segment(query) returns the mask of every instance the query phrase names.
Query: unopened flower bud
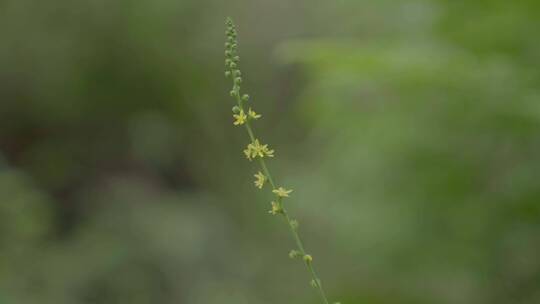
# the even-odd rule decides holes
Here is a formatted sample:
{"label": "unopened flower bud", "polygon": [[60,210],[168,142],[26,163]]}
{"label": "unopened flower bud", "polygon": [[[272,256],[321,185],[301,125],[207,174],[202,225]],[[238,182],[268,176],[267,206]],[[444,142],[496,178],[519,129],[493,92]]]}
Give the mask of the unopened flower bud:
{"label": "unopened flower bud", "polygon": [[297,258],[301,256],[301,253],[299,251],[295,250],[291,250],[289,253],[289,257],[292,259]]}

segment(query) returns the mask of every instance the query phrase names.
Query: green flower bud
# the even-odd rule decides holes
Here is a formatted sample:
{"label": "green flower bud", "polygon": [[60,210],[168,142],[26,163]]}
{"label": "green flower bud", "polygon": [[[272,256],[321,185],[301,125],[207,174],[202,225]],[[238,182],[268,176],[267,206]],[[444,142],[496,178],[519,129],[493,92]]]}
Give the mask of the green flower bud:
{"label": "green flower bud", "polygon": [[307,263],[308,263],[308,264],[312,262],[313,260],[312,256],[308,254],[307,254],[303,256],[303,260]]}
{"label": "green flower bud", "polygon": [[241,109],[237,106],[235,106],[232,108],[232,112],[236,114],[237,113],[239,113]]}
{"label": "green flower bud", "polygon": [[237,93],[236,92],[235,90],[231,90],[230,92],[230,96],[233,97],[235,97]]}
{"label": "green flower bud", "polygon": [[291,250],[289,253],[289,257],[292,259],[297,258],[301,256],[301,253],[299,251],[295,250]]}
{"label": "green flower bud", "polygon": [[236,69],[237,65],[233,62],[230,63],[230,68],[232,69]]}
{"label": "green flower bud", "polygon": [[249,95],[245,94],[242,96],[242,100],[245,102],[247,102],[249,99]]}
{"label": "green flower bud", "polygon": [[236,79],[235,77],[235,82],[236,84],[240,84],[242,82],[242,78],[241,77],[237,77]]}
{"label": "green flower bud", "polygon": [[231,72],[229,71],[225,71],[225,77],[229,77],[231,74]]}

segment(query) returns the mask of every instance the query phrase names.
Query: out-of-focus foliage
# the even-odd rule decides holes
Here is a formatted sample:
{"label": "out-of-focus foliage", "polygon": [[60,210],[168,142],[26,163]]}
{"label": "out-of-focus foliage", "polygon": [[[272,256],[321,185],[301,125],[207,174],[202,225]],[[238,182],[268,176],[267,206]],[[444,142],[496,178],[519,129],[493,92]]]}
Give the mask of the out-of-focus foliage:
{"label": "out-of-focus foliage", "polygon": [[282,225],[266,215],[269,197],[257,193],[252,184],[253,169],[240,153],[247,139],[231,125],[228,83],[223,77],[224,17],[232,14],[239,26],[243,73],[247,74],[245,86],[264,116],[258,130],[275,148],[280,161],[269,163],[281,181],[295,189],[290,208],[296,216],[331,298],[346,303],[540,303],[540,39],[540,6],[537,1],[235,1],[66,1],[6,0],[0,7],[0,303],[251,303],[316,303],[301,265],[286,258],[292,243]]}

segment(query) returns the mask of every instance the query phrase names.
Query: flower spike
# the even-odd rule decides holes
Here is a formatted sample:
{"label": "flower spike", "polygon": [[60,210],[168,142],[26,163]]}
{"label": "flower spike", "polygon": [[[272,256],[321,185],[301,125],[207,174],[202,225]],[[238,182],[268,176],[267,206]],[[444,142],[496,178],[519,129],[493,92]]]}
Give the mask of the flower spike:
{"label": "flower spike", "polygon": [[[312,278],[311,284],[316,290],[317,288],[323,304],[330,304],[328,300],[313,266],[313,260],[312,256],[306,253],[300,237],[298,233],[298,222],[289,216],[283,204],[283,198],[288,198],[290,193],[294,190],[288,190],[282,187],[276,188],[274,181],[271,176],[266,164],[265,159],[274,157],[274,150],[270,149],[267,144],[262,144],[256,136],[251,126],[251,122],[260,118],[262,116],[255,112],[251,107],[247,107],[247,111],[245,105],[250,99],[249,95],[242,93],[241,86],[243,82],[242,73],[239,68],[240,60],[237,49],[238,45],[236,28],[231,18],[226,18],[226,24],[225,61],[226,70],[224,75],[232,80],[232,88],[229,95],[236,100],[236,104],[233,108],[234,125],[244,125],[249,136],[250,142],[243,151],[246,158],[250,161],[257,158],[260,169],[254,176],[255,178],[254,184],[257,188],[262,189],[268,180],[273,192],[276,196],[276,200],[271,202],[270,214],[275,215],[281,214],[286,220],[298,248],[290,251],[289,256],[292,258],[301,258],[308,270]],[[340,304],[335,301],[334,304]]]}

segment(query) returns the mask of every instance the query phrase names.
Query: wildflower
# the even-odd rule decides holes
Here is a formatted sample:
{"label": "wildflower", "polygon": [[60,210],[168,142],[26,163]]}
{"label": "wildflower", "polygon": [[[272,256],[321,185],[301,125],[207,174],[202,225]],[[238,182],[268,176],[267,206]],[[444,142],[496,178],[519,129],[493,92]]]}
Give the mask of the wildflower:
{"label": "wildflower", "polygon": [[259,188],[261,190],[265,183],[267,178],[264,174],[259,171],[258,173],[254,175],[256,179],[254,182],[255,186]]}
{"label": "wildflower", "polygon": [[232,123],[235,125],[241,125],[245,123],[247,119],[247,117],[243,110],[239,110],[241,111],[237,114],[233,114],[233,116],[235,119],[236,120]]}
{"label": "wildflower", "polygon": [[276,194],[279,197],[289,197],[289,193],[290,193],[294,190],[287,190],[282,187],[277,188],[279,189],[275,189],[271,191]]}
{"label": "wildflower", "polygon": [[271,203],[271,210],[268,212],[273,215],[281,214],[283,213],[283,209],[282,209],[281,205],[273,201]]}
{"label": "wildflower", "polygon": [[268,149],[268,145],[261,145],[257,139],[256,139],[252,145],[252,152],[254,157],[257,156],[258,156],[262,158],[266,156],[267,157],[273,157],[274,155],[274,150],[272,150]]}
{"label": "wildflower", "polygon": [[274,150],[270,150],[267,145],[261,145],[257,138],[256,140],[255,138],[254,142],[250,143],[244,151],[244,153],[249,160],[258,157],[262,158],[267,157],[273,157],[274,155]]}
{"label": "wildflower", "polygon": [[[239,105],[233,107],[233,111],[234,125],[245,125],[246,129],[251,141],[243,151],[247,159],[251,161],[255,158],[259,157],[260,165],[265,174],[259,171],[254,175],[255,179],[254,183],[257,188],[262,189],[267,181],[271,184],[273,193],[276,195],[276,200],[271,202],[271,208],[268,212],[273,215],[281,214],[285,217],[293,234],[300,246],[297,250],[291,250],[288,255],[292,258],[302,259],[310,271],[313,278],[310,283],[314,288],[318,289],[324,303],[330,303],[326,297],[320,281],[317,277],[313,269],[312,262],[313,258],[304,252],[298,232],[298,223],[295,219],[290,219],[283,205],[283,198],[288,197],[292,190],[283,189],[283,187],[275,188],[265,164],[264,157],[274,157],[274,150],[269,149],[267,145],[261,144],[255,136],[250,124],[251,120],[259,119],[262,116],[254,111],[248,106],[243,104],[248,102],[251,98],[246,94],[241,94],[241,85],[244,81],[239,67],[240,61],[237,50],[237,33],[236,28],[231,19],[227,18],[226,22],[227,28],[226,32],[225,53],[225,65],[226,69],[225,76],[231,78],[232,82],[232,87],[230,94]],[[243,112],[244,107],[249,111]],[[332,304],[340,304],[338,301]]]}
{"label": "wildflower", "polygon": [[248,112],[248,116],[253,119],[257,119],[261,117],[261,116],[262,115],[258,114],[250,108],[249,108]]}

